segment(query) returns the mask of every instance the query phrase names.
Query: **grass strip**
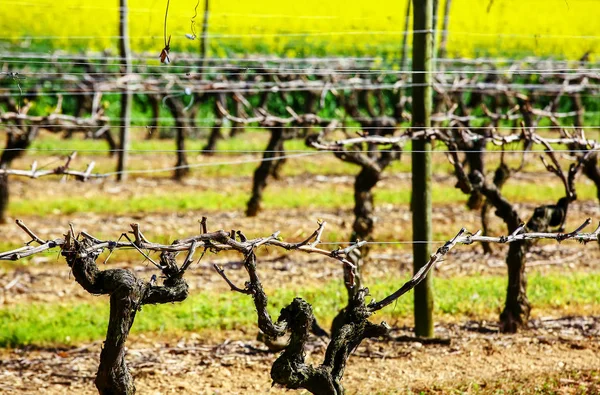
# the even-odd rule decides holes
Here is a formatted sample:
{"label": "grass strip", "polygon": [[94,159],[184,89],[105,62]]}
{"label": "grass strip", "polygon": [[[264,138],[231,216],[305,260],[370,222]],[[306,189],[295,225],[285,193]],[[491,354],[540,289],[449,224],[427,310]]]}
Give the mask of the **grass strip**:
{"label": "grass strip", "polygon": [[[80,303],[48,304],[38,303],[17,304],[0,309],[0,347],[14,347],[28,345],[70,345],[104,338],[109,314],[108,297],[99,297],[99,301]],[[160,335],[168,335],[185,331],[256,328],[256,317],[251,297],[230,292],[211,292],[196,292],[185,302],[171,305],[145,306],[138,314],[132,333],[156,333]],[[464,318],[486,318],[498,314],[503,303],[507,278],[496,276],[470,276],[445,279],[435,278],[436,314],[438,320]],[[575,273],[530,274],[528,293],[531,302],[536,309],[560,309],[583,307],[587,306],[597,310],[600,303],[600,273]],[[331,281],[321,286],[296,289],[292,287],[283,287],[272,290],[266,285],[270,300],[270,313],[276,318],[278,311],[298,296],[304,298],[313,305],[315,314],[322,323],[328,324],[345,301],[345,291],[339,281]],[[373,318],[375,320],[403,318],[412,316],[412,295],[398,300],[395,304]],[[369,283],[372,295],[376,298],[381,298],[396,289],[406,278],[385,279]]]}
{"label": "grass strip", "polygon": [[[205,213],[234,210],[244,210],[250,196],[249,191],[236,189],[225,192],[221,190],[209,190],[198,188],[198,190],[174,194],[169,191],[161,191],[132,198],[128,197],[99,195],[93,199],[83,196],[58,197],[44,196],[37,199],[14,197],[9,204],[9,213],[13,216],[27,216],[33,213],[42,216],[53,214],[96,213],[117,214],[134,213],[165,212],[177,210],[201,210]],[[264,193],[263,209],[293,209],[302,208],[306,209],[317,208],[322,209],[351,208],[353,204],[353,188],[348,185],[337,185],[335,189],[310,186],[283,187],[278,185],[271,185]],[[559,184],[518,182],[503,187],[503,195],[510,201],[517,201],[521,203],[543,203],[552,204],[564,195],[564,190]],[[408,183],[404,182],[394,185],[390,181],[386,188],[375,188],[375,204],[407,205],[410,201],[410,188]],[[449,204],[454,203],[463,204],[466,200],[466,195],[452,186],[436,184],[433,189],[433,204]],[[579,185],[577,191],[579,200],[594,200],[596,196],[596,187],[587,183]]]}

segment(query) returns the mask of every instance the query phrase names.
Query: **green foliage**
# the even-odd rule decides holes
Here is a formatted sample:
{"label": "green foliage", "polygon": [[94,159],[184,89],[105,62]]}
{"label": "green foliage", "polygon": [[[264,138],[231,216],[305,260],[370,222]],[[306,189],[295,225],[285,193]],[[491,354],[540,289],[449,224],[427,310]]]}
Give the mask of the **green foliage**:
{"label": "green foliage", "polygon": [[[108,317],[108,298],[103,296],[98,301],[81,303],[75,301],[66,303],[29,303],[3,307],[0,311],[0,347],[11,347],[27,345],[66,345],[101,339],[105,334]],[[239,329],[254,328],[256,319],[254,307],[250,297],[232,292],[210,291],[193,293],[184,303],[143,307],[136,319],[132,334],[149,332],[163,334],[210,329]],[[498,314],[502,305],[506,284],[506,278],[495,276],[469,276],[471,277],[435,278],[436,312],[440,319],[489,318]],[[528,289],[529,300],[537,309],[594,306],[600,304],[600,273],[531,274]],[[279,311],[297,296],[304,298],[313,305],[313,310],[318,320],[324,324],[330,323],[340,307],[345,303],[346,293],[340,281],[331,281],[321,286],[302,288],[290,286],[269,291],[269,309],[272,316],[276,318]],[[375,316],[374,320],[402,318],[410,317],[412,313],[412,297],[408,295]],[[367,280],[373,297],[379,299],[389,294],[406,281],[404,277]]]}
{"label": "green foliage", "polygon": [[[126,196],[113,195],[109,196],[101,195],[93,199],[82,196],[60,197],[55,198],[46,196],[37,198],[13,197],[9,204],[9,212],[14,216],[25,216],[33,212],[43,216],[51,214],[99,213],[108,214],[143,213],[189,210],[202,210],[204,214],[219,211],[244,210],[249,196],[248,191],[235,189],[225,194],[220,190],[201,190],[177,193],[175,197],[169,190],[158,190],[154,193],[137,196],[134,200]],[[312,186],[290,187],[278,185],[271,185],[264,193],[263,208],[269,210],[307,208],[351,208],[353,204],[353,195],[352,186],[336,186],[335,191],[329,188],[323,189]],[[520,182],[515,182],[507,185],[503,190],[503,195],[511,201],[552,204],[564,195],[564,191],[553,184],[536,184]],[[395,184],[374,190],[376,204],[408,205],[410,199],[410,191],[408,187],[399,189]],[[451,186],[436,184],[433,190],[433,204],[465,203],[465,195],[459,190]],[[594,186],[586,183],[579,186],[577,192],[580,200],[590,200],[595,198],[596,191]]]}

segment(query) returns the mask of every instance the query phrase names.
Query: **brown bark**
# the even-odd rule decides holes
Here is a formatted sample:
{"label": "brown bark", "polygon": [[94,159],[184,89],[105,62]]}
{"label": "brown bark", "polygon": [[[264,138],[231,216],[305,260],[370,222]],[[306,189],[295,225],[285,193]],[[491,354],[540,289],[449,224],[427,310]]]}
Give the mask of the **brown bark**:
{"label": "brown bark", "polygon": [[282,142],[280,146],[280,152],[275,152],[275,157],[280,158],[280,159],[274,161],[273,166],[272,164],[270,175],[276,180],[280,180],[281,178],[281,173],[284,166],[287,161],[286,157],[285,152],[283,152],[284,147]]}
{"label": "brown bark", "polygon": [[7,209],[9,201],[9,188],[8,175],[2,174],[0,177],[0,224],[4,224],[8,223],[6,216]]}
{"label": "brown bark", "polygon": [[384,336],[389,328],[384,324],[373,324],[367,320],[374,313],[364,301],[369,291],[364,289],[356,293],[350,302],[342,319],[340,328],[332,337],[327,349],[323,363],[317,367],[307,364],[305,360],[306,344],[315,321],[311,305],[300,298],[295,298],[290,305],[282,309],[277,322],[273,322],[267,308],[268,300],[256,271],[256,257],[252,251],[245,258],[244,265],[249,275],[250,280],[242,292],[252,295],[257,313],[258,325],[261,331],[274,338],[284,336],[288,330],[291,338],[284,351],[271,366],[271,377],[274,383],[289,389],[305,389],[314,394],[333,395],[340,395],[345,392],[341,383],[347,361],[351,354],[365,338]]}
{"label": "brown bark", "polygon": [[284,146],[283,145],[285,138],[285,129],[276,126],[272,127],[267,127],[271,135],[263,156],[263,160],[254,172],[252,194],[250,199],[247,204],[246,215],[251,217],[256,215],[260,212],[263,193],[265,188],[266,188],[268,177],[273,174],[274,169],[281,160],[274,160],[272,159],[282,155]]}
{"label": "brown bark", "polygon": [[[502,332],[509,333],[515,333],[519,327],[523,325],[527,322],[531,308],[526,295],[525,256],[528,245],[524,242],[515,242],[510,245],[506,260],[508,271],[508,283],[505,306],[500,318],[501,328]],[[506,200],[495,186],[488,187],[485,183],[480,185],[480,190],[487,200],[496,210],[495,214],[505,222],[509,234],[513,233],[522,223],[518,213],[511,203]],[[482,177],[473,184],[483,182],[483,177],[480,173],[476,173],[471,178]]]}
{"label": "brown bark", "polygon": [[582,171],[584,175],[590,179],[595,185],[597,189],[597,197],[600,202],[600,170],[598,167],[598,157],[597,153],[592,153],[584,162]]}
{"label": "brown bark", "polygon": [[[334,154],[341,160],[361,166],[361,169],[355,180],[354,187],[354,215],[353,230],[350,240],[352,242],[367,240],[371,238],[374,227],[374,208],[373,189],[379,181],[385,168],[393,161],[400,158],[400,148],[396,146],[391,146],[381,152],[373,145],[369,145],[365,153],[358,151],[364,147],[357,146],[353,147],[353,151],[342,151]],[[363,247],[362,250],[355,249],[350,253],[349,258],[355,267],[344,266],[344,277],[349,303],[351,302],[362,285],[362,281],[360,272],[368,251],[368,247]],[[374,127],[371,134],[380,135],[391,133],[393,129],[385,128],[394,125],[387,118],[377,118],[373,120],[363,121],[362,126]],[[340,329],[348,310],[348,306],[338,312],[332,323],[331,332],[335,333]]]}
{"label": "brown bark", "polygon": [[[493,180],[494,185],[499,192],[503,186],[509,178],[511,174],[510,168],[503,163],[501,163],[495,172]],[[475,192],[482,196],[483,204],[481,208],[482,235],[489,235],[489,227],[490,229],[489,220],[490,222],[489,213],[490,205],[483,197],[480,191],[473,190],[472,197]],[[490,243],[482,242],[481,244],[485,254],[491,254],[493,251]]]}
{"label": "brown bark", "polygon": [[159,123],[158,121],[160,117],[160,96],[155,94],[150,94],[147,96],[152,114],[150,121],[150,123],[148,126],[148,133],[145,139],[160,138],[160,134],[158,125]]}
{"label": "brown bark", "polygon": [[519,241],[510,244],[506,260],[508,271],[508,283],[505,304],[504,308],[500,316],[501,331],[504,333],[516,333],[527,321],[529,317],[531,309],[531,305],[527,297],[527,279],[525,273],[526,261],[525,256],[529,248],[526,242]]}
{"label": "brown bark", "polygon": [[119,147],[119,146],[115,139],[110,130],[106,130],[102,135],[102,136],[105,140],[109,146],[109,151],[108,155],[109,157],[113,157],[115,153],[115,152]]}
{"label": "brown bark", "polygon": [[185,115],[184,106],[183,102],[179,98],[171,97],[166,100],[166,104],[175,119],[177,155],[176,168],[174,172],[174,180],[182,180],[189,172],[188,164],[185,149],[185,139],[189,132],[189,126],[188,119]]}
{"label": "brown bark", "polygon": [[[598,200],[600,201],[600,170],[598,167],[598,153],[592,153],[584,160],[582,172],[587,177],[593,182],[596,187]],[[585,109],[582,102],[581,95],[577,93],[571,96],[573,106],[573,110],[577,112],[577,114],[574,118],[574,125],[576,129],[581,128],[584,124],[584,113]],[[573,146],[569,149],[578,150],[584,150],[588,148],[584,146]],[[581,156],[584,156],[582,152]]]}
{"label": "brown bark", "polygon": [[[231,128],[230,135],[228,136],[232,137],[236,137],[237,136],[245,131],[245,124],[240,122],[233,122]],[[234,112],[233,112],[236,117],[242,118],[243,116],[243,105],[240,101],[236,100],[233,100],[234,104]]]}
{"label": "brown bark", "polygon": [[[217,271],[229,285],[233,291],[252,296],[256,310],[259,329],[266,335],[275,339],[290,333],[290,339],[282,354],[276,359],[271,368],[272,383],[280,385],[287,389],[305,389],[314,394],[335,395],[343,394],[342,378],[350,355],[366,338],[373,338],[387,335],[389,328],[385,323],[375,324],[368,320],[371,315],[392,303],[424,280],[437,261],[443,257],[456,243],[456,239],[463,234],[464,229],[452,240],[440,247],[423,269],[393,293],[379,301],[365,302],[369,292],[367,288],[358,290],[350,300],[339,320],[339,329],[332,333],[330,342],[327,347],[323,363],[317,366],[307,364],[305,359],[306,347],[310,332],[314,331],[315,321],[311,305],[300,298],[296,298],[287,306],[281,310],[278,320],[274,323],[268,311],[268,300],[258,276],[254,249],[241,245],[233,248],[245,254],[244,265],[249,277],[244,288],[239,288],[229,280],[222,269],[215,265]],[[283,246],[289,250],[293,250],[318,236],[321,232],[316,232],[304,242]],[[230,240],[225,242],[230,245],[239,244]],[[243,241],[242,235],[238,232]]]}
{"label": "brown bark", "polygon": [[222,131],[222,119],[216,118],[214,122],[206,144],[203,149],[203,155],[210,156],[214,155],[217,145],[219,140],[223,139]]}
{"label": "brown bark", "polygon": [[[470,172],[478,171],[485,175],[484,164],[484,155],[483,151],[485,148],[485,142],[474,144],[471,150],[467,150],[466,155],[466,159],[469,166]],[[475,190],[469,195],[467,202],[467,207],[471,210],[476,210],[481,209],[484,203],[484,197],[479,191]]]}
{"label": "brown bark", "polygon": [[[33,140],[37,135],[39,128],[36,126],[29,126],[24,124],[20,121],[16,121],[21,133],[14,133],[7,129],[6,145],[5,148],[0,156],[0,169],[9,169],[13,161],[18,157],[22,156]],[[6,213],[9,201],[9,184],[8,175],[0,175],[0,223],[7,223]]]}
{"label": "brown bark", "polygon": [[[525,273],[526,254],[533,243],[526,241],[519,241],[510,244],[506,260],[508,271],[508,284],[505,305],[500,317],[501,331],[505,333],[514,333],[527,323],[531,309],[527,296],[527,279]],[[495,208],[495,214],[505,222],[509,234],[515,232],[522,224],[521,219],[513,204],[503,197],[499,189],[507,178],[509,173],[506,167],[503,163],[497,170],[493,185],[487,185],[482,174],[478,172],[470,174],[469,182],[472,187],[479,190],[486,199],[490,206]],[[570,169],[566,196],[560,199],[556,204],[537,207],[532,216],[525,225],[525,231],[546,232],[551,228],[558,228],[561,232],[565,221],[569,204],[576,199],[574,184],[576,170]]]}
{"label": "brown bark", "polygon": [[176,270],[175,255],[171,253],[162,253],[160,266],[164,267],[163,273],[167,278],[162,286],[155,286],[137,278],[130,270],[120,269],[99,270],[95,262],[101,250],[91,253],[84,250],[92,244],[88,240],[81,241],[74,240],[72,250],[62,250],[64,255],[76,281],[88,292],[95,295],[105,294],[110,295],[110,315],[106,338],[100,356],[100,362],[95,382],[97,388],[100,394],[134,394],[136,389],[125,359],[125,344],[136,315],[143,304],[154,304],[175,302],[186,300],[188,293],[188,286]]}

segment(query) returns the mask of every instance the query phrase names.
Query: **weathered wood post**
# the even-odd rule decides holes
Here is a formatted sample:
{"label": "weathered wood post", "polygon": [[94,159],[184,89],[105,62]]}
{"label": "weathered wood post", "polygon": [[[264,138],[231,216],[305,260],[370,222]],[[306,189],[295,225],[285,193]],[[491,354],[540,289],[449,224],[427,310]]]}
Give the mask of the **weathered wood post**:
{"label": "weathered wood post", "polygon": [[405,23],[403,39],[402,45],[402,49],[400,65],[400,70],[405,72],[406,67],[408,47],[407,43],[408,43],[409,28],[410,20],[411,5],[412,0],[408,0],[407,2],[405,18]]}
{"label": "weathered wood post", "polygon": [[205,66],[206,62],[205,61],[207,54],[207,47],[208,43],[207,38],[208,27],[209,9],[209,0],[205,0],[204,6],[204,10],[202,28],[201,36],[200,41],[200,64],[201,68],[200,72],[205,74]]}
{"label": "weathered wood post", "polygon": [[[129,134],[131,123],[131,114],[133,95],[126,81],[125,90],[121,96],[121,121],[120,140],[117,170],[117,181],[124,181],[127,177],[124,171],[127,167],[128,153],[130,142],[130,138]],[[120,0],[120,12],[119,37],[120,56],[123,63],[121,67],[121,72],[126,75],[131,74],[132,70],[131,47],[130,49],[128,22],[128,5],[127,0]]]}
{"label": "weathered wood post", "polygon": [[[433,15],[433,0],[413,0],[413,31],[412,68],[413,74],[412,101],[413,105],[412,126],[418,128],[427,128],[431,127],[432,89],[432,63],[433,41],[432,19]],[[413,231],[413,240],[421,242],[413,244],[414,266],[415,273],[428,262],[431,250],[430,242],[432,238],[431,207],[431,143],[425,139],[413,141],[412,150],[412,193],[411,200]],[[433,305],[432,278],[430,273],[425,280],[415,287],[414,300],[415,334],[421,337],[433,337]]]}
{"label": "weathered wood post", "polygon": [[438,58],[444,59],[447,55],[447,51],[448,31],[449,27],[450,17],[451,4],[452,0],[446,0],[445,3],[444,17],[441,38],[438,53]]}

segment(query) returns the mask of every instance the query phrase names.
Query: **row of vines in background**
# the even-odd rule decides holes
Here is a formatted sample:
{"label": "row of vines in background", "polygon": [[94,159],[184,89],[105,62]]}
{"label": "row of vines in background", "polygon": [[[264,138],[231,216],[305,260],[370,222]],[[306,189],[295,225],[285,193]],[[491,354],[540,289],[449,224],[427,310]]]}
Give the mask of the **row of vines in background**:
{"label": "row of vines in background", "polygon": [[[133,70],[138,88],[134,90],[133,125],[144,126],[174,125],[167,103],[170,98],[184,101],[189,120],[201,127],[218,117],[214,106],[215,94],[225,90],[201,83],[207,81],[232,83],[230,90],[266,90],[282,83],[295,81],[295,86],[287,87],[285,95],[267,95],[264,107],[274,115],[287,115],[286,106],[296,108],[304,102],[307,90],[319,96],[316,111],[322,117],[331,118],[342,115],[336,96],[347,90],[381,90],[385,110],[382,115],[394,116],[399,90],[404,93],[406,110],[410,111],[411,84],[407,73],[371,60],[344,60],[292,62],[248,59],[230,62],[206,60],[206,66],[200,66],[198,58],[188,57],[174,65],[153,67],[145,63],[133,63]],[[74,56],[62,60],[60,55],[52,56],[27,54],[23,56],[4,56],[0,61],[3,70],[0,76],[0,103],[31,101],[29,115],[43,115],[54,110],[60,96],[62,112],[80,117],[90,110],[94,92],[102,92],[101,100],[98,104],[105,115],[116,120],[120,115],[120,94],[124,83],[119,82],[121,62],[119,58]],[[459,92],[467,101],[479,91],[492,89],[494,83],[509,84],[510,91],[533,95],[539,106],[551,105],[555,111],[570,111],[572,104],[565,93],[554,103],[559,92],[568,93],[570,88],[559,84],[573,84],[585,77],[590,85],[597,84],[598,64],[586,60],[573,62],[553,62],[534,59],[526,59],[518,62],[499,62],[482,60],[477,62],[457,61],[440,63],[434,81],[439,87],[438,92],[450,89]],[[586,111],[584,122],[594,124],[600,110],[600,105],[593,95],[583,94],[580,99]],[[452,87],[457,77],[465,86]],[[483,115],[482,109],[475,109],[474,116]],[[229,102],[234,96],[225,89]],[[252,95],[253,104],[257,104],[257,95]],[[492,99],[486,97],[488,108]],[[204,93],[209,87],[212,92]]]}
{"label": "row of vines in background", "polygon": [[[250,217],[259,214],[263,194],[269,178],[277,175],[285,160],[285,141],[304,138],[308,147],[330,151],[341,160],[357,165],[360,169],[354,185],[355,217],[350,242],[370,239],[374,225],[373,189],[381,178],[386,167],[399,158],[407,142],[422,138],[444,142],[456,169],[457,185],[469,198],[469,208],[482,211],[483,229],[487,228],[487,217],[493,209],[511,235],[523,226],[531,232],[563,231],[569,204],[576,199],[575,178],[581,172],[600,186],[600,171],[597,164],[597,144],[584,136],[586,104],[595,109],[600,77],[592,70],[577,68],[565,73],[561,68],[532,73],[501,70],[491,67],[454,73],[447,69],[435,75],[435,111],[432,130],[404,129],[413,116],[408,91],[412,83],[397,76],[380,78],[367,70],[349,73],[339,70],[322,73],[304,74],[261,66],[242,76],[230,69],[214,74],[220,78],[206,79],[202,73],[129,75],[125,77],[130,89],[153,103],[154,113],[145,126],[153,129],[160,114],[155,110],[163,106],[168,108],[175,122],[174,131],[177,146],[174,176],[181,180],[189,169],[185,142],[198,128],[196,115],[202,105],[212,108],[213,120],[205,154],[216,153],[214,142],[223,137],[223,124],[231,123],[230,133],[241,133],[249,124],[269,132],[269,141],[261,161],[254,174],[253,187],[246,212]],[[60,83],[19,94],[5,94],[3,104],[12,111],[1,115],[7,127],[8,143],[2,157],[2,168],[8,169],[14,156],[22,154],[36,137],[39,130],[81,132],[92,138],[105,138],[114,149],[118,148],[110,131],[109,120],[100,104],[104,92],[121,93],[124,85],[120,77],[87,71],[83,74],[61,71],[53,74],[45,70],[42,74],[57,78]],[[508,179],[523,168],[509,168],[502,155],[493,182],[487,184],[484,153],[489,143],[500,145],[522,143],[524,153],[540,146],[548,152],[548,171],[557,175],[564,185],[565,195],[558,202],[537,207],[529,219],[518,214],[515,204],[502,196],[501,189]],[[507,256],[510,278],[515,284],[509,288],[505,310],[501,318],[505,332],[514,332],[528,320],[530,307],[526,298],[525,257],[531,244],[524,241],[512,244]],[[348,288],[349,300],[353,300],[360,285],[360,269],[365,256],[358,249],[347,255],[352,262],[345,274],[347,284],[359,284]],[[48,116],[37,117],[27,115],[36,98],[55,94],[59,103]],[[562,171],[551,145],[564,144],[576,159],[568,171]],[[63,97],[75,94],[78,118],[64,114]],[[9,170],[2,173],[2,191],[7,199]],[[550,129],[548,140],[537,132],[540,127]],[[349,127],[359,132],[360,137],[352,140]],[[562,129],[567,126],[574,127],[573,133]],[[510,133],[496,134],[505,127]],[[24,99],[23,107],[19,107],[18,99]]]}

